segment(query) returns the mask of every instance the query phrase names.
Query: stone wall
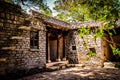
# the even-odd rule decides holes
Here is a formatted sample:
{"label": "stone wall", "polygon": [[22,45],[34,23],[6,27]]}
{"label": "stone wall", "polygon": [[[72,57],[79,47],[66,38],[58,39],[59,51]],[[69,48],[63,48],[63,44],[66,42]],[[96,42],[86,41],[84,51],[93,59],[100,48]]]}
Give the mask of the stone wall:
{"label": "stone wall", "polygon": [[[44,25],[39,21],[39,23],[34,23],[30,17],[29,19],[30,15],[25,14],[21,12],[21,8],[19,6],[4,2],[1,2],[0,0],[0,75],[4,75],[10,73],[16,72],[20,70],[25,70],[29,71],[30,69],[37,68],[41,69],[45,67],[46,61],[46,34]],[[30,30],[40,31],[39,32],[39,49],[37,50],[30,49]],[[26,26],[30,25],[28,26],[31,27],[27,30],[28,29],[21,29],[20,27],[25,25],[26,20],[27,21],[28,21],[31,20],[30,23],[31,24],[26,25]],[[38,28],[40,29],[35,29]],[[33,20],[35,20],[34,18]]]}
{"label": "stone wall", "polygon": [[[101,55],[102,57],[101,50],[101,39],[99,38],[95,39],[91,36],[93,35],[84,35],[84,36],[82,39],[80,36],[76,35],[75,41],[76,41],[77,52],[79,55],[78,54],[79,62],[85,65],[92,66],[100,66],[101,64]],[[90,55],[88,55],[91,50],[96,54],[96,56],[90,57]]]}
{"label": "stone wall", "polygon": [[[102,57],[101,50],[101,39],[97,38],[96,40],[92,38],[92,35],[84,35],[84,36],[82,39],[79,35],[78,37],[78,32],[76,31],[70,31],[67,37],[66,42],[66,52],[68,59],[71,63],[76,63],[74,64],[79,63],[81,63],[87,66],[100,66],[101,64],[101,55]],[[87,55],[90,50],[91,49],[95,49],[96,55],[95,57],[90,57]],[[83,43],[85,41],[86,45],[85,47],[85,43],[83,46]]]}
{"label": "stone wall", "polygon": [[65,37],[65,52],[67,60],[69,60],[69,63],[72,64],[78,64],[79,63],[78,58],[78,56],[77,51],[72,49],[72,46],[76,46],[76,44],[75,39],[76,35],[74,35],[74,31],[69,31],[68,35]]}

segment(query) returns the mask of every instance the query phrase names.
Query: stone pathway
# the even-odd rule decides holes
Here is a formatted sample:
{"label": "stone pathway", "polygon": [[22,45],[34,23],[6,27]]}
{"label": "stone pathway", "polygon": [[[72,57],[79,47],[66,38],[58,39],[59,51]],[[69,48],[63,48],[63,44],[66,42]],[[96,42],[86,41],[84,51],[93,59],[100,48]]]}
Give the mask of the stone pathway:
{"label": "stone pathway", "polygon": [[51,72],[46,72],[38,74],[37,74],[30,76],[19,79],[17,80],[120,80],[120,69],[116,69],[110,68],[112,69],[108,68],[110,69],[104,68],[79,68],[75,67],[77,68],[71,68],[57,71]]}

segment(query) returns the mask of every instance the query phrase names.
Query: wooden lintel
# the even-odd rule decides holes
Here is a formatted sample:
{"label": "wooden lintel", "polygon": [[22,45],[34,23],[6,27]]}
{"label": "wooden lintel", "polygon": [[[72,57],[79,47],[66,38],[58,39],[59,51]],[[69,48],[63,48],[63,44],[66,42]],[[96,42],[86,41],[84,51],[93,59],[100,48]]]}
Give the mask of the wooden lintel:
{"label": "wooden lintel", "polygon": [[0,62],[5,62],[6,60],[6,58],[0,58]]}
{"label": "wooden lintel", "polygon": [[24,38],[20,36],[19,36],[12,36],[11,39],[16,39],[19,40]]}
{"label": "wooden lintel", "polygon": [[2,47],[2,50],[15,50],[15,47]]}
{"label": "wooden lintel", "polygon": [[24,26],[20,26],[19,29],[24,30],[30,30],[32,28],[30,27]]}

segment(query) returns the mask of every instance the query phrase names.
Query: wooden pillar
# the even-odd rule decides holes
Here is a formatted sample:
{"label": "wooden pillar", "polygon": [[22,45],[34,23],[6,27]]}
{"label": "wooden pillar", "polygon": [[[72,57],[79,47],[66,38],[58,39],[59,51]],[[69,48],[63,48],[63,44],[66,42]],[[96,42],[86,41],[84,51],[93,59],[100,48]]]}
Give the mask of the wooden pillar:
{"label": "wooden pillar", "polygon": [[50,39],[49,41],[50,34],[48,32],[48,40],[47,38],[48,42],[48,52],[47,56],[48,56],[47,62],[50,63],[51,62],[50,57]]}
{"label": "wooden pillar", "polygon": [[107,39],[109,41],[110,40],[108,35],[102,37],[101,45],[102,55],[102,59],[101,57],[102,61],[102,68],[104,65],[105,60],[106,61],[110,61],[111,55],[110,56],[111,51],[109,43],[108,44]]}
{"label": "wooden pillar", "polygon": [[65,61],[66,59],[65,48],[65,36],[63,36],[63,59],[61,60]]}
{"label": "wooden pillar", "polygon": [[110,42],[105,41],[108,40],[109,41],[109,39],[110,41],[109,36],[105,36],[104,38],[105,40],[104,53],[106,60],[106,61],[110,61],[111,57],[110,53],[111,54],[110,44],[108,43]]}
{"label": "wooden pillar", "polygon": [[106,59],[105,54],[105,42],[104,38],[105,38],[104,35],[101,39],[101,54],[102,52],[101,59],[101,66],[104,67],[104,63]]}
{"label": "wooden pillar", "polygon": [[60,36],[61,35],[58,35],[57,40],[57,61],[61,61],[60,56],[60,48],[59,50],[60,46],[60,38],[59,40]]}

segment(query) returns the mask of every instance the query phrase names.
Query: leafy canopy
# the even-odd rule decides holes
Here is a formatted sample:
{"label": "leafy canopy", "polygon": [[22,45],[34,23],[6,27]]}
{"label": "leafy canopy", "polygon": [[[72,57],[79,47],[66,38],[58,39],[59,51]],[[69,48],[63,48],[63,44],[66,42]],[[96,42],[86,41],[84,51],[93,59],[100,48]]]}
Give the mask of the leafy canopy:
{"label": "leafy canopy", "polygon": [[95,20],[98,21],[103,21],[116,20],[120,18],[120,0],[56,0],[55,3],[56,7],[54,9],[59,12],[58,16],[57,17],[61,19],[65,16],[67,22],[68,21],[74,22],[85,21]]}
{"label": "leafy canopy", "polygon": [[[110,37],[110,41],[112,41],[111,44],[112,42],[112,46],[113,54],[115,55],[120,54],[120,50],[116,47],[115,43],[112,38],[113,34],[117,34],[116,33],[114,29],[117,25],[116,26],[116,22],[120,17],[120,0],[57,0],[55,1],[55,5],[54,9],[59,13],[56,17],[62,20],[70,22],[79,22],[95,20],[93,21],[99,21],[103,22],[102,26],[104,27],[98,31],[92,36],[101,38],[104,34],[107,34],[103,32],[107,32]],[[82,37],[88,32],[89,32],[90,29],[82,28],[80,28],[79,31],[80,33],[78,34]],[[112,29],[114,33],[110,32]],[[107,41],[109,41],[108,39]]]}
{"label": "leafy canopy", "polygon": [[16,4],[20,6],[26,10],[29,9],[33,9],[41,11],[41,13],[48,14],[46,15],[51,15],[52,12],[48,6],[47,7],[46,0],[4,0],[11,3]]}

